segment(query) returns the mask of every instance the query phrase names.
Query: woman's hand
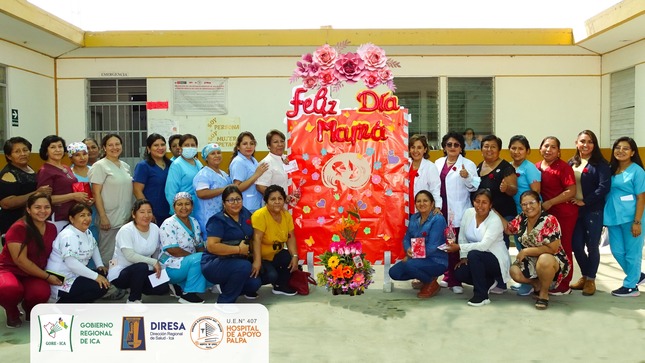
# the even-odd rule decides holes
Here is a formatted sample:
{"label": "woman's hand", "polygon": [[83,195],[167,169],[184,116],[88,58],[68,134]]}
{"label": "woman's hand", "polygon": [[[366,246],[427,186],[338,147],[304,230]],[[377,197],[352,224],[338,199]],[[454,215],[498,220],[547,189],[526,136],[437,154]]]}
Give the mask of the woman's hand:
{"label": "woman's hand", "polygon": [[47,278],[44,280],[47,282],[51,285],[58,286],[62,286],[63,284],[63,282],[57,277],[51,274],[48,274]]}
{"label": "woman's hand", "polygon": [[633,237],[639,237],[642,231],[642,225],[640,224],[632,223],[632,233]]}
{"label": "woman's hand", "polygon": [[72,193],[72,199],[80,203],[87,203],[89,199],[88,196],[88,194],[84,192],[74,192],[76,193]]}
{"label": "woman's hand", "polygon": [[108,289],[110,285],[109,281],[102,275],[100,274],[99,273],[97,277],[95,280],[98,284],[101,289]]}
{"label": "woman's hand", "polygon": [[298,257],[292,255],[292,258],[288,266],[288,267],[290,270],[290,272],[292,272],[298,269]]}
{"label": "woman's hand", "polygon": [[467,170],[466,169],[464,164],[462,164],[462,168],[459,173],[460,176],[465,179],[469,177],[469,174]]}
{"label": "woman's hand", "polygon": [[261,269],[261,260],[259,259],[254,259],[253,263],[252,264],[252,269],[250,277],[254,277],[252,278],[259,277],[259,276]]}
{"label": "woman's hand", "polygon": [[97,268],[97,270],[101,275],[106,276],[108,271],[108,270],[105,266],[101,266]]}
{"label": "woman's hand", "polygon": [[101,216],[100,219],[100,229],[106,231],[110,229],[111,228],[111,224],[107,216]]}
{"label": "woman's hand", "polygon": [[158,260],[153,267],[155,272],[155,274],[157,278],[160,278],[162,270],[161,266]]}
{"label": "woman's hand", "polygon": [[413,258],[413,252],[412,248],[409,248],[406,252],[406,259],[409,258]]}
{"label": "woman's hand", "polygon": [[460,247],[459,244],[455,243],[453,243],[447,245],[445,251],[449,253],[452,253],[460,251]]}
{"label": "woman's hand", "polygon": [[573,198],[572,200],[571,198],[571,203],[572,203],[578,206],[579,207],[585,206],[585,205],[584,201],[583,201],[579,199]]}
{"label": "woman's hand", "polygon": [[523,249],[519,251],[516,257],[516,261],[522,261],[526,258],[526,254],[524,249]]}
{"label": "woman's hand", "polygon": [[551,200],[546,201],[542,202],[542,208],[546,211],[547,211],[553,206],[553,202],[552,204]]}
{"label": "woman's hand", "polygon": [[254,175],[256,178],[256,179],[258,178],[265,172],[269,169],[269,164],[265,162],[263,162],[258,165],[254,173]]}
{"label": "woman's hand", "polygon": [[49,196],[51,196],[52,190],[52,188],[48,185],[44,185],[36,189],[36,192],[43,193],[44,193]]}
{"label": "woman's hand", "polygon": [[239,249],[239,254],[244,256],[248,256],[250,247],[251,246],[243,242],[238,245]]}
{"label": "woman's hand", "polygon": [[467,258],[463,258],[456,264],[454,269],[456,270],[457,269],[462,265],[468,265],[468,261]]}

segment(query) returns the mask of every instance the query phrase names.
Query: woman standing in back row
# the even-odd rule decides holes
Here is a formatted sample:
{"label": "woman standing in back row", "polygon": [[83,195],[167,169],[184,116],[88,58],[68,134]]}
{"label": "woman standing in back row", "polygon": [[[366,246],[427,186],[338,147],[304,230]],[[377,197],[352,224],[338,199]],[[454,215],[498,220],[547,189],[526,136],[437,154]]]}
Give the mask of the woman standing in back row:
{"label": "woman standing in back row", "polygon": [[582,277],[574,284],[569,286],[574,290],[582,290],[583,296],[592,296],[595,292],[595,279],[600,261],[599,244],[603,226],[603,211],[605,203],[605,198],[610,189],[611,183],[611,173],[609,165],[601,153],[596,135],[591,130],[584,130],[578,134],[576,142],[576,154],[568,161],[575,173],[577,196],[571,201],[579,207],[579,212],[572,239],[572,248],[581,271]]}
{"label": "woman standing in back row", "polygon": [[644,239],[642,231],[642,224],[645,220],[645,171],[635,141],[629,137],[621,137],[614,142],[610,166],[612,173],[611,187],[604,210],[604,221],[608,229],[611,249],[612,253],[626,275],[621,287],[612,291],[612,295],[620,297],[630,297],[639,296],[638,285],[645,282],[645,274],[641,273],[642,253]]}
{"label": "woman standing in back row", "polygon": [[558,286],[555,290],[549,291],[550,295],[562,295],[571,293],[569,286],[573,273],[572,237],[578,214],[578,206],[570,201],[576,196],[576,183],[573,169],[567,163],[560,159],[560,140],[553,136],[548,136],[541,141],[540,150],[543,160],[536,163],[536,167],[541,171],[542,180],[541,185],[542,208],[557,218],[561,228],[561,244],[566,254],[571,267],[571,271]]}

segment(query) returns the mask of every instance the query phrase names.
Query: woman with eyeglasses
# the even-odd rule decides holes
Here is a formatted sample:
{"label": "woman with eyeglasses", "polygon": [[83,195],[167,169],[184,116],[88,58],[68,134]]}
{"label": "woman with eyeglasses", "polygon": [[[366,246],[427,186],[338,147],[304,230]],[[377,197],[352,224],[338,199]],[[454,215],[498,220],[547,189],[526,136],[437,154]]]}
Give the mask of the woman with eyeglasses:
{"label": "woman with eyeglasses", "polygon": [[257,299],[257,293],[262,283],[260,277],[252,276],[253,266],[249,260],[250,250],[250,244],[253,239],[254,232],[251,220],[251,213],[243,205],[242,194],[237,186],[227,186],[221,195],[224,202],[223,210],[210,218],[207,225],[207,235],[206,250],[202,256],[201,263],[202,273],[209,282],[219,285],[221,292],[217,300],[218,303],[234,303],[240,295],[245,295],[249,299]]}
{"label": "woman with eyeglasses", "polygon": [[611,171],[608,163],[601,153],[596,135],[591,130],[582,130],[576,140],[576,152],[569,162],[575,173],[577,194],[572,201],[580,208],[572,239],[572,248],[581,271],[581,277],[576,283],[569,285],[572,290],[582,290],[582,296],[592,296],[596,292],[595,279],[600,261],[599,247],[603,225],[603,211],[605,203],[605,198],[611,187]]}
{"label": "woman with eyeglasses", "polygon": [[179,285],[182,292],[181,294],[175,288],[175,294],[179,294],[179,303],[204,303],[203,299],[197,294],[205,292],[207,283],[201,271],[201,259],[204,246],[200,231],[200,226],[197,220],[190,216],[193,208],[193,200],[189,193],[180,192],[175,195],[173,203],[175,215],[167,218],[161,225],[160,230],[161,253],[159,257],[160,264],[164,265],[170,279],[170,283]]}
{"label": "woman with eyeglasses", "polygon": [[259,276],[264,284],[273,284],[273,294],[291,296],[296,295],[296,291],[289,286],[289,280],[292,272],[298,269],[298,257],[293,220],[289,212],[284,209],[287,197],[285,190],[279,185],[271,185],[265,189],[264,197],[265,205],[252,214],[252,224],[254,229],[253,252],[254,250],[252,276]]}
{"label": "woman with eyeglasses", "polygon": [[[561,243],[569,261],[573,261],[572,244],[572,238],[578,214],[578,206],[571,202],[577,192],[575,177],[572,167],[560,158],[560,140],[552,135],[543,139],[540,146],[540,150],[543,160],[536,163],[536,167],[540,170],[542,179],[541,186],[542,208],[557,218],[561,231]],[[570,265],[571,271],[557,287],[548,293],[552,295],[563,295],[571,293],[570,282],[573,275],[573,265]]]}
{"label": "woman with eyeglasses", "polygon": [[626,276],[621,287],[612,291],[612,295],[620,297],[633,297],[641,295],[637,286],[645,282],[645,274],[641,272],[642,254],[644,239],[642,225],[645,220],[645,173],[636,142],[631,137],[620,137],[613,143],[610,167],[612,172],[611,187],[607,197],[604,209],[604,224],[608,227],[610,246],[613,255],[623,270]]}
{"label": "woman with eyeglasses", "polygon": [[435,202],[435,205],[439,210],[443,204],[441,194],[441,181],[438,170],[433,162],[429,160],[429,147],[426,136],[417,134],[412,136],[409,141],[409,153],[411,160],[409,175],[411,188],[409,188],[409,214],[412,215],[416,212],[414,200],[415,196],[422,190],[427,190],[432,194]]}
{"label": "woman with eyeglasses", "polygon": [[[441,184],[440,192],[442,203],[441,210],[449,225],[453,225],[455,232],[455,243],[458,238],[462,216],[465,210],[472,207],[469,193],[477,191],[480,181],[475,164],[465,157],[464,138],[460,133],[450,132],[443,136],[441,145],[445,156],[438,159],[435,163],[440,176]],[[464,293],[460,282],[455,278],[453,270],[459,261],[459,253],[448,253],[449,262],[448,268],[444,274],[443,280],[439,282],[439,286],[451,288],[454,293],[459,294]]]}
{"label": "woman with eyeglasses", "polygon": [[549,306],[549,290],[557,289],[571,272],[570,269],[571,263],[562,247],[560,240],[561,236],[560,226],[557,219],[542,209],[539,193],[530,190],[523,192],[520,198],[522,213],[506,225],[505,233],[517,235],[517,240],[522,246],[513,264],[510,268],[510,276],[517,282],[532,285],[537,300],[535,304],[536,309],[543,310]]}

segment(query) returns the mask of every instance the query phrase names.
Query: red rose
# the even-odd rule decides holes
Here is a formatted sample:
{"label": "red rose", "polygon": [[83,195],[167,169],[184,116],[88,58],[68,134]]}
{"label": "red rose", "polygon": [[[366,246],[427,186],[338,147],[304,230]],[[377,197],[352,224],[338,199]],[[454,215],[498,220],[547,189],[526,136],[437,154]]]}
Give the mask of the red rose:
{"label": "red rose", "polygon": [[457,170],[456,166],[453,166],[452,170],[455,171]]}
{"label": "red rose", "polygon": [[585,167],[582,172],[583,173],[585,174],[589,172],[587,171],[589,171],[587,167]]}
{"label": "red rose", "polygon": [[489,179],[494,179],[494,176],[491,172],[488,176]]}
{"label": "red rose", "polygon": [[249,219],[247,219],[246,222],[247,225],[251,225],[251,220]]}
{"label": "red rose", "polygon": [[425,232],[422,232],[422,236],[425,237],[427,236],[427,232],[423,231]]}
{"label": "red rose", "polygon": [[414,176],[417,177],[419,177],[419,173],[417,172],[415,172]]}
{"label": "red rose", "polygon": [[516,176],[519,177],[520,177],[521,174],[520,173],[516,173]]}

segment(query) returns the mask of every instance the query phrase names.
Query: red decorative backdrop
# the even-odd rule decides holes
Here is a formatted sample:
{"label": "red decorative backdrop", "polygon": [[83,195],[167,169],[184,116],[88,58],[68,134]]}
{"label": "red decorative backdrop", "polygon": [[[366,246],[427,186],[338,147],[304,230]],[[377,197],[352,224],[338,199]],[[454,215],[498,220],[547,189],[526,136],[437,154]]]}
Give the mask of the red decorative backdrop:
{"label": "red decorative backdrop", "polygon": [[328,250],[330,242],[339,240],[339,234],[332,229],[341,216],[345,216],[348,209],[358,205],[362,222],[356,239],[362,242],[367,259],[373,262],[383,260],[383,251],[392,251],[392,261],[405,257],[401,242],[406,230],[405,196],[408,192],[407,157],[407,110],[399,108],[397,99],[389,93],[379,95],[370,90],[361,91],[357,97],[359,108],[339,110],[337,101],[329,98],[326,88],[321,88],[316,94],[304,99],[304,89],[296,88],[291,102],[293,109],[287,113],[289,159],[297,162],[299,170],[289,174],[292,181],[290,195],[299,187],[301,198],[292,210],[300,255],[312,250],[316,256]]}

